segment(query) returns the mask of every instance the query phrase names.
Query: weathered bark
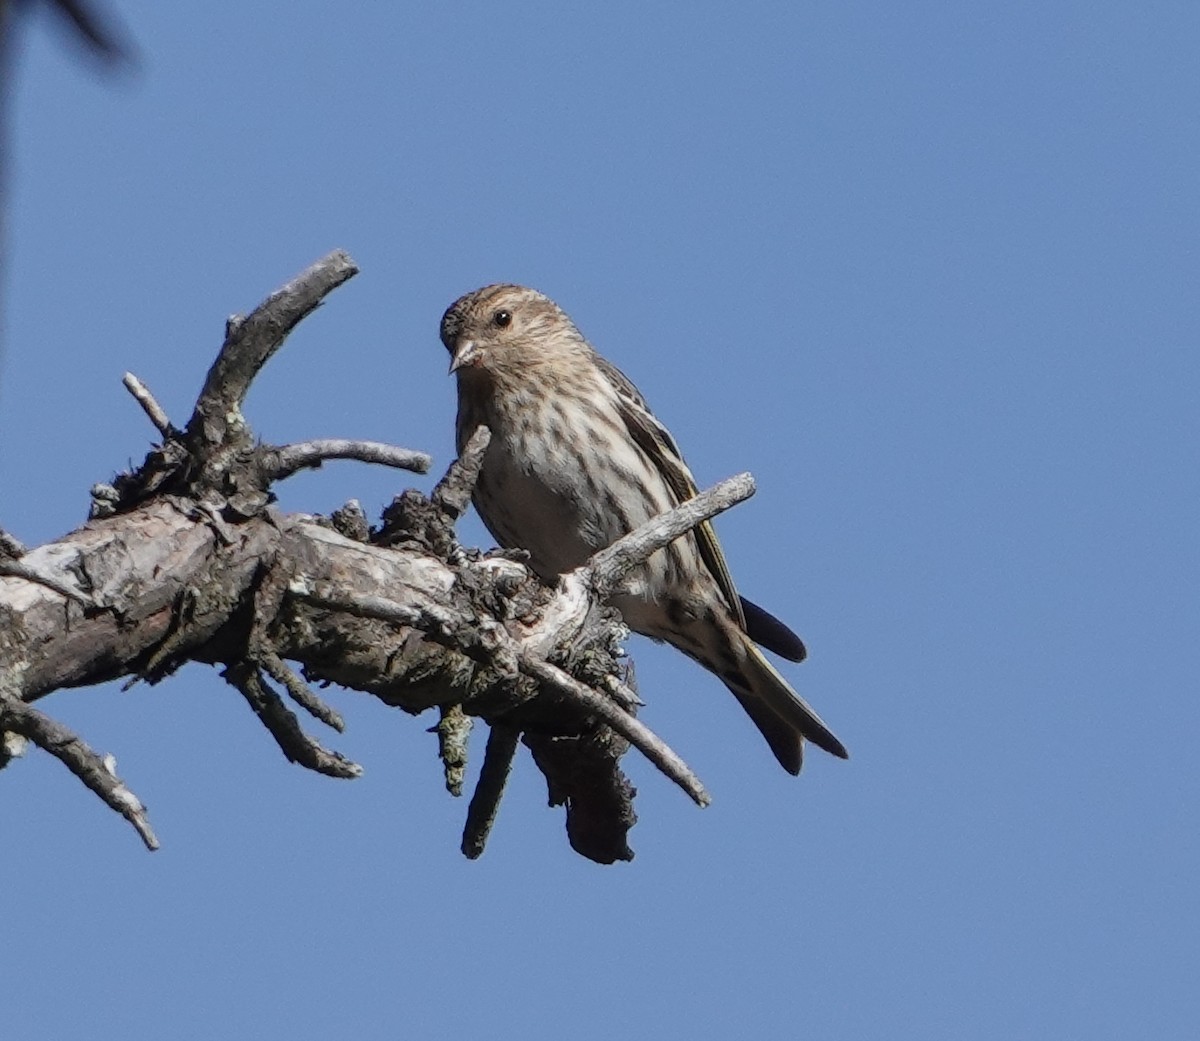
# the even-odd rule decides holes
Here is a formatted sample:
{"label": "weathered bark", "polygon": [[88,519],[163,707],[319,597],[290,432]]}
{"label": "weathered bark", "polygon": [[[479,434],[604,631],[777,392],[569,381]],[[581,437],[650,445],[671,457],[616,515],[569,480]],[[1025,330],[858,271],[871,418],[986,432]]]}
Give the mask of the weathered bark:
{"label": "weathered bark", "polygon": [[621,540],[551,589],[539,582],[514,554],[462,549],[452,527],[467,505],[489,435],[482,427],[429,498],[411,489],[397,498],[374,529],[353,503],[329,519],[280,513],[271,506],[271,483],[323,459],[348,457],[419,470],[429,465],[422,453],[361,441],[316,441],[281,447],[256,444],[241,407],[252,379],[297,323],[357,270],[348,256],[335,252],[274,294],[248,317],[230,319],[224,344],[185,429],[176,428],[141,383],[129,375],[126,385],[163,436],[140,468],[94,490],[93,518],[79,530],[31,551],[0,535],[0,767],[28,741],[58,757],[107,803],[130,820],[151,848],[157,844],[141,803],[114,775],[111,762],[33,705],[50,693],[122,677],[158,682],[188,660],[222,664],[224,678],[239,690],[290,761],[334,777],[357,777],[360,767],[307,736],[282,695],[339,732],[343,722],[307,682],[326,681],[361,690],[410,713],[439,708],[438,734],[449,789],[460,792],[470,716],[493,726],[462,843],[468,857],[482,853],[518,741],[526,743],[547,779],[551,805],[566,805],[568,840],[579,853],[601,862],[628,859],[633,792],[618,763],[632,743],[703,806],[708,795],[683,761],[638,721],[619,644],[626,631],[603,600],[622,576],[669,540],[753,492],[748,475],[733,479]]}

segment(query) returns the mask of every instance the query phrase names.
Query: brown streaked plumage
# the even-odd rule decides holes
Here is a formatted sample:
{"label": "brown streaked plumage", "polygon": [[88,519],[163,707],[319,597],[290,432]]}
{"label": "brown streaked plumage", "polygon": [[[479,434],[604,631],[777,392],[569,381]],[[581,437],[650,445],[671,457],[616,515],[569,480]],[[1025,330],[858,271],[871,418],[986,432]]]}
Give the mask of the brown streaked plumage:
{"label": "brown streaked plumage", "polygon": [[[696,495],[697,487],[672,436],[656,419],[633,383],[592,348],[566,314],[542,293],[521,286],[498,283],[456,300],[442,318],[441,335],[458,381],[457,441],[460,451],[477,425],[486,424],[493,432],[473,500],[481,517],[502,546],[528,550],[532,568],[548,582],[584,563],[592,554],[651,518]],[[612,600],[632,630],[676,646],[718,676],[738,699],[787,771],[800,772],[805,738],[837,756],[846,757],[845,747],[761,654],[755,642],[797,662],[805,657],[804,645],[785,624],[737,594],[712,525],[707,522],[660,551],[632,574]]]}

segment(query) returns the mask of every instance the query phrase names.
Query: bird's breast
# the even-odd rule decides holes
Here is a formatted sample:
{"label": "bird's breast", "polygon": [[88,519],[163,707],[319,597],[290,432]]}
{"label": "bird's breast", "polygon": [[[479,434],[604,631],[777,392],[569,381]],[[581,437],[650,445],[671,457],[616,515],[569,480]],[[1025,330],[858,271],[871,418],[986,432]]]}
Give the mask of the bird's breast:
{"label": "bird's breast", "polygon": [[[535,387],[520,393],[493,396],[485,413],[459,418],[472,426],[480,421],[491,427],[492,435],[475,493],[476,508],[492,533],[504,547],[527,549],[533,569],[548,580],[582,565],[596,552],[677,503],[660,472],[628,432],[618,412],[600,394],[572,397],[562,393],[541,394]],[[689,536],[651,558],[650,566],[632,575],[628,589],[640,597],[674,583],[678,575],[696,566],[694,542]],[[471,432],[460,428],[461,441]]]}

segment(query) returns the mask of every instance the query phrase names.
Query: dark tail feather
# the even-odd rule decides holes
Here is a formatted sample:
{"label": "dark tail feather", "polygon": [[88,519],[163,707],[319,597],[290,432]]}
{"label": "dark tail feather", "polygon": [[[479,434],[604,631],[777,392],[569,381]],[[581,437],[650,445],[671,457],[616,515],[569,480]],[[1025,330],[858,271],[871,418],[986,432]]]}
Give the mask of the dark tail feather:
{"label": "dark tail feather", "polygon": [[849,758],[845,747],[807,703],[795,693],[785,679],[778,673],[746,635],[735,631],[731,624],[729,632],[740,640],[745,655],[737,671],[722,673],[722,678],[767,740],[781,764],[793,774],[799,771],[802,758],[799,746],[801,736],[838,758]]}
{"label": "dark tail feather", "polygon": [[807,654],[805,646],[801,639],[784,623],[764,609],[743,597],[739,597],[746,625],[746,633],[756,643],[788,660],[799,662],[804,660]]}
{"label": "dark tail feather", "polygon": [[783,768],[793,775],[800,773],[803,760],[803,743],[805,738],[836,757],[849,758],[846,749],[815,712],[797,694],[757,647],[751,634],[746,633],[732,614],[709,609],[703,617],[695,619],[690,627],[646,632],[651,636],[671,643],[720,678],[737,699],[763,736]]}
{"label": "dark tail feather", "polygon": [[759,698],[751,694],[744,693],[733,686],[726,684],[767,742],[779,763],[792,775],[798,775],[801,771],[803,760],[803,738],[791,725],[785,722],[777,715]]}

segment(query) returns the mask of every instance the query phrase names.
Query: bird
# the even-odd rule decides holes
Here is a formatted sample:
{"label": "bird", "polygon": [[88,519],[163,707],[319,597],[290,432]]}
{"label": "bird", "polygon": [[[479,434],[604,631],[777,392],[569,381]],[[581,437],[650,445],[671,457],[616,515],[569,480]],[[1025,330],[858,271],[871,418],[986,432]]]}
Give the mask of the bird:
{"label": "bird", "polygon": [[[675,441],[629,378],[599,354],[556,302],[534,289],[506,283],[489,285],[460,297],[444,313],[439,330],[458,386],[456,441],[460,453],[477,426],[486,425],[492,432],[472,498],[476,510],[501,547],[527,551],[530,568],[550,584],[641,524],[697,495],[697,485]],[[804,643],[786,624],[737,593],[712,524],[707,521],[655,553],[631,573],[609,599],[631,630],[674,646],[717,676],[735,696],[785,770],[794,775],[801,771],[805,739],[839,758],[849,758],[844,745],[765,657],[757,644],[793,662],[806,658]]]}

